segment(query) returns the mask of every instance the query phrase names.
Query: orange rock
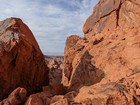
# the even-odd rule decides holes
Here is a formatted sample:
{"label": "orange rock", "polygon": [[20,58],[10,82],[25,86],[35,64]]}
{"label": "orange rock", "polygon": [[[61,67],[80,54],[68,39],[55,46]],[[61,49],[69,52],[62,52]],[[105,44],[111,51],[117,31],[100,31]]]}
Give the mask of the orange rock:
{"label": "orange rock", "polygon": [[[75,90],[79,90],[78,96],[76,96],[75,101],[77,103],[99,105],[139,105],[139,99],[140,99],[139,95],[140,85],[139,81],[140,81],[139,75],[140,71],[140,46],[139,48],[140,42],[140,36],[139,38],[140,30],[140,5],[139,0],[129,0],[131,1],[123,0],[100,0],[100,2],[96,5],[92,14],[87,20],[84,25],[83,30],[85,37],[77,39],[73,45],[70,48],[65,50],[64,65],[65,65],[63,74],[64,74],[63,83],[69,89]],[[74,40],[74,38],[70,40],[65,42],[68,43]],[[78,51],[73,49],[78,45]],[[86,43],[81,41],[85,39]],[[90,84],[92,86],[86,86]],[[66,43],[66,48],[68,48],[67,45]],[[81,88],[79,87],[84,86]]]}
{"label": "orange rock", "polygon": [[59,96],[54,96],[51,101],[51,104],[49,105],[69,105],[68,102],[67,98],[63,97],[65,96],[61,96],[57,95]]}
{"label": "orange rock", "polygon": [[10,18],[0,22],[0,68],[0,99],[1,99],[8,96],[15,88],[19,87],[23,87],[27,89],[29,95],[30,94],[34,92],[39,91],[43,88],[41,87],[48,84],[48,70],[49,70],[45,62],[44,56],[43,55],[31,31],[30,30],[20,19],[16,18]]}
{"label": "orange rock", "polygon": [[[98,82],[104,77],[104,73],[93,65],[91,64],[91,60],[92,56],[89,53],[87,45],[88,41],[85,40],[87,39],[82,39],[76,36],[72,36],[68,38],[66,42],[67,43],[65,48],[64,63],[64,68],[62,80],[63,85],[66,86],[69,91],[72,90],[78,90],[81,86],[86,85],[90,85]],[[68,43],[72,44],[71,45],[70,47]]]}
{"label": "orange rock", "polygon": [[40,92],[42,93],[33,94],[30,96],[25,104],[26,105],[50,105],[50,95],[49,95],[45,92]]}
{"label": "orange rock", "polygon": [[1,103],[0,101],[0,105],[8,105],[6,104],[11,105],[18,105],[23,103],[26,99],[27,92],[26,89],[18,87],[18,88],[13,91],[9,96],[6,100],[5,98]]}
{"label": "orange rock", "polygon": [[66,45],[64,53],[64,70],[62,76],[62,82],[65,87],[67,85],[69,80],[70,80],[70,76],[72,71],[72,62],[77,52],[77,50],[75,49],[77,41],[81,38],[80,37],[75,35],[71,35],[73,36],[68,37],[66,41]]}
{"label": "orange rock", "polygon": [[[44,92],[32,95],[28,98],[26,105],[33,105],[38,104],[43,105],[47,104],[58,105],[139,105],[140,103],[140,49],[140,13],[140,5],[139,0],[100,0],[100,2],[96,5],[92,14],[87,20],[83,28],[83,31],[86,37],[82,38],[75,35],[71,36],[67,38],[66,43],[64,59],[64,64],[62,74],[62,84],[67,88],[68,93],[64,94],[60,93],[64,90],[60,82],[60,76],[57,70],[60,66],[55,61],[51,62],[49,67],[55,71],[51,75],[55,74],[50,85],[43,88]],[[2,45],[4,44],[0,42],[1,48],[0,56],[5,56],[6,54],[2,52],[14,51],[12,47],[16,45],[15,40],[18,40],[17,43],[21,42],[18,37],[14,37],[10,43],[12,46],[8,46],[9,44]],[[18,27],[17,25],[13,25],[12,27],[17,33]],[[0,79],[0,83],[6,83],[3,81],[7,79],[2,78],[3,82]],[[59,80],[57,85],[55,77]],[[7,38],[2,41],[7,42]],[[15,61],[17,61],[17,57]],[[56,70],[56,74],[54,73]],[[0,85],[1,86],[5,85]]]}
{"label": "orange rock", "polygon": [[62,78],[62,74],[63,66],[62,68],[63,63],[63,59],[62,58],[60,59],[59,57],[55,57],[49,61],[48,66],[50,68],[49,77],[49,86],[43,87],[44,89],[48,91],[48,89],[49,87],[50,89],[49,90],[53,92],[52,93],[55,95],[59,95],[58,94],[60,95],[65,94],[65,90],[62,84],[61,85]]}

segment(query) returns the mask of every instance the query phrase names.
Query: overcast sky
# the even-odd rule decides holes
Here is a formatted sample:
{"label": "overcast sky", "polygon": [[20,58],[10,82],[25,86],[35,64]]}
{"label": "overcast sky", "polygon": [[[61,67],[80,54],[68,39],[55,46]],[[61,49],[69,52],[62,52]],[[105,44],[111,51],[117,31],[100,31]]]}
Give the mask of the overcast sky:
{"label": "overcast sky", "polygon": [[97,0],[0,0],[1,5],[0,6],[0,11],[1,17],[0,15],[0,20],[3,20],[10,17],[17,17],[22,19],[25,24],[27,24],[32,31],[43,53],[47,55],[63,55],[63,54],[65,43],[66,38],[71,35],[76,34],[83,37],[82,28],[85,21],[92,12],[93,10],[93,6],[99,1]]}

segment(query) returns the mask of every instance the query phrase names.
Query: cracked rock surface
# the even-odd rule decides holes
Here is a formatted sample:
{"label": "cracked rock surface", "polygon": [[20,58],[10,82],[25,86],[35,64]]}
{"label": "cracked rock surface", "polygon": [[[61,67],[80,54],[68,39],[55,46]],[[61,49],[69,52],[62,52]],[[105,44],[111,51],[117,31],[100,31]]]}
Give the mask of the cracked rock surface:
{"label": "cracked rock surface", "polygon": [[[140,75],[140,32],[140,0],[100,0],[98,4],[96,5],[92,14],[86,21],[83,27],[83,31],[85,35],[84,38],[78,39],[70,49],[65,51],[65,55],[64,60],[66,64],[63,74],[65,78],[61,79],[66,82],[62,83],[69,89],[76,90],[78,89],[78,95],[74,98],[74,102],[84,105],[140,105],[140,99],[139,95],[140,88],[139,79],[138,75]],[[74,47],[80,44],[82,46],[79,50],[75,50]],[[69,71],[67,71],[67,67],[69,67]],[[75,39],[73,37],[72,41]],[[66,75],[69,74],[69,76]],[[66,47],[67,49],[67,44]]]}

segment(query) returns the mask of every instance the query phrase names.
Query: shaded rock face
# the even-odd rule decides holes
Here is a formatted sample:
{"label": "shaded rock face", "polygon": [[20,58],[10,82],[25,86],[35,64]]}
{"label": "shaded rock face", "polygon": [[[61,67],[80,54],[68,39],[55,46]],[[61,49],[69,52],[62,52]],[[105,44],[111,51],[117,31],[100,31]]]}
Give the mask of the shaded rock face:
{"label": "shaded rock face", "polygon": [[[74,98],[76,95],[77,94],[73,91],[68,93],[64,95],[55,95],[55,96],[51,94],[50,94],[46,91],[43,92],[31,95],[27,100],[25,104],[26,105],[78,105],[74,102]],[[80,105],[82,104],[77,104]]]}
{"label": "shaded rock face", "polygon": [[33,94],[30,96],[25,104],[26,105],[50,105],[50,100],[51,100],[49,95],[47,93],[43,92],[40,93],[34,94]]}
{"label": "shaded rock face", "polygon": [[0,94],[0,99],[4,98],[5,97],[16,88],[20,86],[21,87],[25,87],[23,88],[27,89],[28,94],[38,91],[40,91],[42,87],[43,86],[48,84],[48,68],[45,62],[44,57],[32,33],[28,27],[19,19],[15,18],[10,18],[0,22]]}
{"label": "shaded rock face", "polygon": [[64,68],[62,81],[63,85],[67,87],[69,91],[70,90],[78,90],[81,86],[86,85],[90,85],[98,82],[104,77],[104,73],[93,65],[91,63],[92,56],[89,54],[88,47],[86,50],[86,48],[88,41],[79,37],[74,35],[69,37],[66,42],[65,52],[64,63]]}
{"label": "shaded rock face", "polygon": [[19,87],[13,91],[8,97],[9,98],[5,99],[1,102],[0,101],[0,105],[18,105],[23,103],[26,99],[27,92],[26,89]]}
{"label": "shaded rock face", "polygon": [[64,66],[63,73],[63,77],[62,81],[63,85],[67,85],[69,80],[70,80],[70,78],[72,71],[73,67],[72,69],[72,62],[77,52],[76,51],[74,47],[75,47],[75,45],[80,38],[79,36],[74,35],[69,37],[68,37],[66,41],[66,45],[64,53]]}
{"label": "shaded rock face", "polygon": [[49,84],[55,91],[55,93],[60,95],[65,93],[65,90],[61,82],[62,81],[62,77],[63,63],[63,58],[61,57],[62,58],[58,57],[54,57],[53,60],[52,58],[48,64],[49,70],[50,68],[49,77]]}

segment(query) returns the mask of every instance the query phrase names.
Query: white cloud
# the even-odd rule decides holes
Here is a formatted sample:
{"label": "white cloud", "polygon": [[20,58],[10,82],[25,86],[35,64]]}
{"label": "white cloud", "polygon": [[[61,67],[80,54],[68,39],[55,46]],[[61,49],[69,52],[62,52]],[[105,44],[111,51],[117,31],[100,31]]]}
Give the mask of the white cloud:
{"label": "white cloud", "polygon": [[79,34],[77,35],[83,36],[82,33],[82,28],[85,21],[87,17],[91,14],[93,6],[99,0],[72,0],[68,1],[64,0],[58,0],[56,5],[55,1],[43,0],[38,0],[34,1],[30,0],[0,0],[1,3],[0,10],[1,15],[0,20],[4,20],[5,18],[14,17],[18,17],[20,18],[27,24],[34,34],[44,54],[63,54],[63,52],[65,41],[67,36],[74,34]]}

